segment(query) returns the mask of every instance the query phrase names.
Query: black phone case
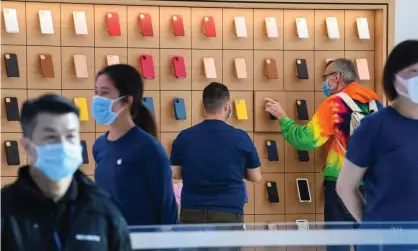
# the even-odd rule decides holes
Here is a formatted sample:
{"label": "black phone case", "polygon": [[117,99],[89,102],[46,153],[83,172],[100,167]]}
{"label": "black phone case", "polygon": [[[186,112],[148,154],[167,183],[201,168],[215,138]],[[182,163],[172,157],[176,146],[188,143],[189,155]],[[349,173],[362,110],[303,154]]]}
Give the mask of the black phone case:
{"label": "black phone case", "polygon": [[301,121],[305,120],[309,120],[309,116],[307,107],[307,103],[306,100],[297,100],[296,103],[296,108],[298,120],[302,120]]}
{"label": "black phone case", "polygon": [[86,141],[85,140],[81,140],[82,150],[83,164],[89,164],[88,150]]}
{"label": "black phone case", "polygon": [[309,188],[308,181],[306,180],[298,180],[298,186],[300,198],[301,201],[311,201],[311,198]]}
{"label": "black phone case", "polygon": [[[6,112],[7,120],[10,121],[20,121],[20,117],[19,110],[18,101],[16,97],[6,97],[4,100],[6,108]],[[9,98],[9,102],[5,101]]]}
{"label": "black phone case", "polygon": [[4,55],[5,59],[5,63],[6,73],[7,77],[12,78],[19,78],[20,76],[19,68],[18,63],[17,55],[15,54],[6,54]]}
{"label": "black phone case", "polygon": [[181,98],[176,98],[174,99],[173,100],[173,104],[174,108],[175,118],[178,120],[186,120],[187,118],[186,110],[184,100]]}
{"label": "black phone case", "polygon": [[[5,145],[6,155],[6,159],[7,165],[12,166],[20,165],[20,161],[18,144],[17,141],[7,141],[3,144]],[[6,145],[11,144],[8,146]]]}
{"label": "black phone case", "polygon": [[299,79],[309,79],[308,69],[307,68],[307,64],[305,59],[297,59],[296,62],[297,74]]}
{"label": "black phone case", "polygon": [[155,110],[154,106],[153,99],[152,97],[143,97],[143,100],[142,100],[145,107],[148,108],[148,109],[155,118]]}
{"label": "black phone case", "polygon": [[[270,203],[279,203],[279,196],[276,182],[272,181],[268,181],[266,182],[266,186],[268,197],[268,199]],[[267,185],[270,183],[271,186]]]}
{"label": "black phone case", "polygon": [[267,140],[265,143],[265,144],[267,151],[267,156],[269,161],[279,161],[279,156],[276,141],[272,140]]}
{"label": "black phone case", "polygon": [[299,161],[304,162],[306,162],[310,160],[309,156],[309,152],[307,151],[298,151],[298,157]]}

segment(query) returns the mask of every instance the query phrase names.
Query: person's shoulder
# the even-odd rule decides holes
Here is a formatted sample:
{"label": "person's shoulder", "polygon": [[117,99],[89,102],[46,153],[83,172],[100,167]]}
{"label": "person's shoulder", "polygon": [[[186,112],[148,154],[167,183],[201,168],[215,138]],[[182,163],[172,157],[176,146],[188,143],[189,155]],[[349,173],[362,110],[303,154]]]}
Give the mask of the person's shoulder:
{"label": "person's shoulder", "polygon": [[366,121],[373,122],[380,122],[385,120],[389,117],[393,117],[395,115],[392,107],[388,106],[386,106],[376,112],[371,113],[364,118],[363,120],[366,119]]}
{"label": "person's shoulder", "polygon": [[104,146],[104,144],[106,141],[106,133],[105,133],[101,135],[97,138],[96,139],[93,145],[93,150]]}

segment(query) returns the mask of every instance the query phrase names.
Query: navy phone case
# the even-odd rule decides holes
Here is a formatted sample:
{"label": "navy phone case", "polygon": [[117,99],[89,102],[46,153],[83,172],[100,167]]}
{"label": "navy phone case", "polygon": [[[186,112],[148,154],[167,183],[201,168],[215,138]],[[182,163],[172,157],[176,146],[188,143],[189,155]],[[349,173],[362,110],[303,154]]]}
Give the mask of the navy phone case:
{"label": "navy phone case", "polygon": [[269,161],[279,161],[278,149],[277,148],[276,141],[272,140],[267,140],[265,143],[265,144],[267,151],[267,156]]}

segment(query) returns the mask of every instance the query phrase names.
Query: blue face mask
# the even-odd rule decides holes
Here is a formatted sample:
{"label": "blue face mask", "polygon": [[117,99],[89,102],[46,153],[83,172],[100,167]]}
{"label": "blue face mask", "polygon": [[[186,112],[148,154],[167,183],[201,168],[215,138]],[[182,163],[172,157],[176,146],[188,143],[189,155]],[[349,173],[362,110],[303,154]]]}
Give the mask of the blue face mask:
{"label": "blue face mask", "polygon": [[124,98],[124,96],[114,100],[99,96],[94,96],[93,98],[91,110],[92,111],[92,115],[96,121],[98,123],[104,125],[108,125],[114,122],[120,112],[120,110],[118,113],[114,113],[112,110],[113,103],[118,101],[123,98]]}
{"label": "blue face mask", "polygon": [[46,176],[55,181],[72,176],[76,171],[82,163],[82,148],[81,144],[59,143],[50,144],[39,146],[35,146],[37,157],[34,166],[41,170]]}
{"label": "blue face mask", "polygon": [[327,97],[331,96],[332,92],[332,88],[329,87],[329,81],[328,79],[324,81],[322,85],[322,89],[325,96]]}

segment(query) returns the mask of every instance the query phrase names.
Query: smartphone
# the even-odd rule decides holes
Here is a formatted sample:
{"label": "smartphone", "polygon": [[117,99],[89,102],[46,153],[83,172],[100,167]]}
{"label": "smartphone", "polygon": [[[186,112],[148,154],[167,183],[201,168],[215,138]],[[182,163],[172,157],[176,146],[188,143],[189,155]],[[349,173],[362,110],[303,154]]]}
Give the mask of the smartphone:
{"label": "smartphone", "polygon": [[150,111],[153,116],[155,117],[155,111],[153,99],[152,97],[143,97],[142,102],[146,108]]}
{"label": "smartphone", "polygon": [[154,33],[153,32],[153,28],[151,15],[148,13],[142,13],[140,14],[139,15],[139,23],[140,31],[143,37],[153,37]]}
{"label": "smartphone", "polygon": [[81,140],[82,151],[83,163],[84,164],[89,164],[88,150],[86,141],[85,140]]}
{"label": "smartphone", "polygon": [[54,26],[53,21],[52,14],[50,10],[39,10],[38,12],[40,24],[41,32],[42,34],[46,34],[50,35],[55,33],[54,30]]}
{"label": "smartphone", "polygon": [[55,77],[53,60],[51,55],[49,54],[41,54],[40,57],[41,73],[44,78],[53,78]]}
{"label": "smartphone", "polygon": [[246,102],[244,99],[236,99],[234,102],[235,106],[236,114],[237,119],[240,120],[248,120],[248,115],[247,111]]}
{"label": "smartphone", "polygon": [[245,59],[243,58],[236,58],[234,59],[235,69],[236,77],[239,79],[246,79],[248,77],[247,74]]}
{"label": "smartphone", "polygon": [[7,165],[12,166],[20,165],[20,161],[18,144],[17,141],[5,141],[6,160],[7,164]]}
{"label": "smartphone", "polygon": [[5,60],[5,64],[6,74],[8,78],[18,78],[20,77],[20,73],[18,63],[17,55],[15,54],[9,53],[11,54],[6,53],[4,56]]}
{"label": "smartphone", "polygon": [[19,25],[18,21],[17,10],[12,8],[4,8],[3,10],[4,24],[6,33],[19,33]]}
{"label": "smartphone", "polygon": [[108,55],[106,56],[107,62],[107,64],[108,66],[113,65],[120,64],[119,56],[117,55]]}
{"label": "smartphone", "polygon": [[86,17],[86,13],[83,11],[73,11],[73,16],[75,31],[76,35],[88,35],[88,30]]}
{"label": "smartphone", "polygon": [[80,114],[80,121],[88,121],[89,119],[88,109],[87,100],[85,97],[74,97],[73,100],[75,105],[79,108]]}
{"label": "smartphone", "polygon": [[309,33],[308,26],[306,18],[296,18],[296,24],[298,37],[302,39],[306,39],[309,38]]}
{"label": "smartphone", "polygon": [[20,121],[20,117],[18,101],[16,97],[5,97],[6,114],[7,120],[8,121]]}
{"label": "smartphone", "polygon": [[264,72],[266,77],[269,79],[278,79],[278,75],[276,61],[275,59],[269,58],[271,59],[266,59],[265,62]]}
{"label": "smartphone", "polygon": [[368,64],[367,59],[356,59],[356,63],[358,74],[360,80],[370,80],[370,76]]}
{"label": "smartphone", "polygon": [[106,14],[107,28],[108,32],[110,36],[121,36],[121,30],[120,25],[119,16],[117,12],[109,12]]}
{"label": "smartphone", "polygon": [[297,229],[300,230],[309,230],[309,224],[307,220],[306,220],[298,219],[300,220],[296,220]]}
{"label": "smartphone", "polygon": [[216,79],[217,77],[215,62],[213,58],[203,58],[204,69],[206,78],[209,79]]}
{"label": "smartphone", "polygon": [[273,181],[267,181],[266,184],[267,193],[269,202],[272,203],[279,203],[279,196],[277,187],[277,183]]}
{"label": "smartphone", "polygon": [[279,161],[278,149],[277,148],[276,141],[274,140],[267,140],[265,143],[265,144],[267,151],[267,156],[269,161]]}
{"label": "smartphone", "polygon": [[73,55],[75,69],[75,73],[78,79],[79,78],[88,78],[88,73],[86,57],[85,55]]}
{"label": "smartphone", "polygon": [[183,98],[174,98],[173,100],[174,112],[176,120],[185,120],[187,119],[187,115],[186,110],[185,103]]}
{"label": "smartphone", "polygon": [[309,120],[309,116],[307,107],[307,103],[306,100],[296,100],[296,108],[298,120],[304,121]]}
{"label": "smartphone", "polygon": [[175,78],[186,78],[187,76],[185,62],[183,57],[181,56],[176,56],[172,58],[172,64]]}
{"label": "smartphone", "polygon": [[309,152],[307,151],[297,151],[298,155],[298,157],[299,161],[304,162],[308,162],[310,160],[309,156]]}
{"label": "smartphone", "polygon": [[277,22],[275,18],[276,17],[267,17],[266,16],[265,21],[266,34],[268,38],[277,38],[279,37],[278,32]]}
{"label": "smartphone", "polygon": [[213,16],[205,16],[203,19],[203,25],[204,33],[206,36],[207,37],[216,37],[216,28]]}
{"label": "smartphone", "polygon": [[339,29],[338,25],[338,21],[336,17],[326,17],[326,23],[328,34],[329,39],[339,39],[340,37]]}
{"label": "smartphone", "polygon": [[246,38],[247,36],[247,30],[245,17],[241,16],[237,16],[235,17],[234,18],[235,28],[236,32],[236,36],[239,38]]}
{"label": "smartphone", "polygon": [[142,75],[144,79],[155,79],[155,73],[153,59],[152,55],[147,55],[143,54],[145,55],[140,55],[139,58],[140,66]]}
{"label": "smartphone", "polygon": [[299,79],[309,79],[308,68],[307,69],[307,64],[305,59],[297,59],[296,62],[297,75]]}
{"label": "smartphone", "polygon": [[358,33],[359,39],[364,39],[366,40],[371,39],[370,34],[368,23],[368,22],[367,18],[356,18],[356,21]]}
{"label": "smartphone", "polygon": [[308,179],[304,178],[298,178],[297,177],[296,182],[298,193],[299,201],[302,202],[311,202],[311,197],[309,185]]}
{"label": "smartphone", "polygon": [[182,16],[178,15],[174,15],[173,17],[172,15],[172,27],[174,36],[185,36],[185,32],[184,27],[183,20]]}

